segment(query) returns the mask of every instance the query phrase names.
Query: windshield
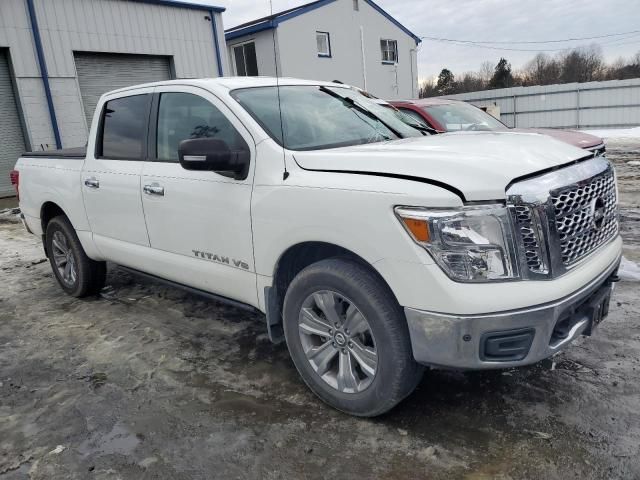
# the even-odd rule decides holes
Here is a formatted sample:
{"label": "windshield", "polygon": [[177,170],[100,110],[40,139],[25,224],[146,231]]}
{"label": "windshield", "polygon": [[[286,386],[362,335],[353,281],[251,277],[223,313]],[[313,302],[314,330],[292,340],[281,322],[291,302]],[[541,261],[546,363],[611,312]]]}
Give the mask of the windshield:
{"label": "windshield", "polygon": [[409,137],[422,136],[421,132],[402,121],[393,111],[375,103],[360,93],[347,87],[319,86],[279,86],[249,88],[234,90],[231,94],[261,125],[272,138],[287,149],[296,150],[312,150],[371,143]]}
{"label": "windshield", "polygon": [[485,131],[502,130],[506,130],[507,127],[489,114],[474,106],[464,103],[450,103],[452,104],[435,105],[423,107],[446,131],[475,130]]}

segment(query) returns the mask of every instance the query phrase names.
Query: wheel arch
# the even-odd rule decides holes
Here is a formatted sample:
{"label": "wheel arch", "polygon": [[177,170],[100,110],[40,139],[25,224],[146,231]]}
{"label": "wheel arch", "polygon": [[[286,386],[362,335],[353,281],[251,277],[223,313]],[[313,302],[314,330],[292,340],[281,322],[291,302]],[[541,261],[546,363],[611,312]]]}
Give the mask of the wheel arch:
{"label": "wheel arch", "polygon": [[274,268],[272,285],[265,288],[265,305],[270,339],[277,344],[282,340],[282,315],[285,296],[289,286],[297,274],[305,268],[319,261],[334,258],[341,258],[359,263],[378,276],[397,303],[397,298],[389,284],[373,265],[353,251],[333,243],[321,241],[304,241],[288,247],[279,257]]}
{"label": "wheel arch", "polygon": [[79,230],[77,225],[63,207],[57,202],[48,200],[43,203],[40,208],[40,223],[42,231],[41,238],[45,254],[48,259],[48,254],[46,246],[46,234],[47,226],[52,219],[58,216],[63,216],[68,220],[75,232],[85,252],[92,260],[101,261],[105,260],[93,242],[92,232],[81,229]]}
{"label": "wheel arch", "polygon": [[52,201],[47,201],[42,204],[40,211],[40,220],[42,228],[43,236],[46,232],[46,229],[48,224],[51,219],[57,216],[64,215],[71,223],[71,220],[64,210],[56,203]]}

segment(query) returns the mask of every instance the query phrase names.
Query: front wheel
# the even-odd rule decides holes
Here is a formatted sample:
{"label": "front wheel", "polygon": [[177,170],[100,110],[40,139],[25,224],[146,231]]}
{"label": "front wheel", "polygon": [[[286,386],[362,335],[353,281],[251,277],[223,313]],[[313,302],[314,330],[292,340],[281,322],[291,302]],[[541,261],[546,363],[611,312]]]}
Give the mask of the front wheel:
{"label": "front wheel", "polygon": [[318,397],[333,407],[350,414],[370,417],[386,412],[411,393],[421,378],[423,370],[413,359],[407,323],[403,311],[388,288],[376,273],[366,266],[354,261],[342,259],[330,259],[318,262],[306,268],[295,277],[287,291],[284,304],[284,326],[287,343],[292,359],[304,381]]}
{"label": "front wheel", "polygon": [[57,216],[49,221],[46,230],[45,245],[53,272],[62,289],[68,294],[77,297],[82,297],[98,293],[104,285],[106,277],[106,266],[105,262],[94,261],[87,256],[77,236],[73,227],[67,218],[63,216]]}

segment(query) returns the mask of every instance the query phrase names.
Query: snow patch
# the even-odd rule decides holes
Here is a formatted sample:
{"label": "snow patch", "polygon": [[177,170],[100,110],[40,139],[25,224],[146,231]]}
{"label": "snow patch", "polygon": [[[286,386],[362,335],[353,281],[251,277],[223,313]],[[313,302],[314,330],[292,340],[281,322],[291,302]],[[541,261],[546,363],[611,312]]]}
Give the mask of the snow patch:
{"label": "snow patch", "polygon": [[584,130],[579,130],[583,133],[594,135],[605,139],[616,138],[640,138],[640,125],[639,127],[619,129],[606,129]]}
{"label": "snow patch", "polygon": [[623,257],[618,271],[618,275],[622,281],[640,281],[640,266],[634,262],[627,259]]}

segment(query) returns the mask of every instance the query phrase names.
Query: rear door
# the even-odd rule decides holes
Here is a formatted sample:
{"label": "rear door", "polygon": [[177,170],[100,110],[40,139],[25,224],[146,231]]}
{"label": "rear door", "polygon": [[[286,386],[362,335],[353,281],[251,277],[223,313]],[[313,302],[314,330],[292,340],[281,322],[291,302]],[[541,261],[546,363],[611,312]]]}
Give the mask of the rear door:
{"label": "rear door", "polygon": [[[249,133],[226,105],[211,93],[199,88],[183,86],[165,86],[156,88],[149,145],[150,159],[144,166],[141,187],[144,211],[151,247],[164,255],[154,255],[161,260],[150,266],[155,274],[175,281],[251,304],[257,303],[250,210],[250,206],[255,157],[255,145]],[[245,179],[236,179],[211,171],[187,171],[178,163],[178,146],[184,139],[210,137],[224,140],[232,150],[248,150],[251,154],[251,166]]]}
{"label": "rear door", "polygon": [[81,177],[83,196],[89,223],[96,243],[107,258],[117,262],[128,245],[150,246],[144,219],[140,189],[140,178],[146,154],[148,130],[148,121],[152,98],[152,89],[140,89],[127,94],[109,96],[95,116],[96,127],[87,150],[87,156]]}

